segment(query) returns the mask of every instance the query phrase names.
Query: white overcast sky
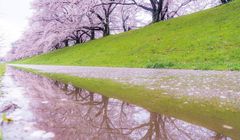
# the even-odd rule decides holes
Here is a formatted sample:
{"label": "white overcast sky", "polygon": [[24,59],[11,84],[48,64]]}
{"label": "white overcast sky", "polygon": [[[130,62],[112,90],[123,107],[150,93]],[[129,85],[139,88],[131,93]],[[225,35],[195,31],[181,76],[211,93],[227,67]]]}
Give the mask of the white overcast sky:
{"label": "white overcast sky", "polygon": [[31,15],[32,12],[31,7],[31,1],[33,0],[0,0],[0,35],[4,35],[5,45],[2,47],[0,47],[0,57],[3,56],[4,56],[11,46],[11,43],[18,39],[21,35],[28,24],[28,19]]}

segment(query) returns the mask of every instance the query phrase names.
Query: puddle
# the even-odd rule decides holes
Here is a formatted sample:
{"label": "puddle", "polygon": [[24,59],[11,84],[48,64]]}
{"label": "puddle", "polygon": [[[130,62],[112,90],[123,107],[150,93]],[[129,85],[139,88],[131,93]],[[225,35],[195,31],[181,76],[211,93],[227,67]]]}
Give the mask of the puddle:
{"label": "puddle", "polygon": [[240,79],[240,72],[234,71],[212,71],[190,70],[162,69],[154,69],[132,68],[121,68],[99,67],[91,67],[69,66],[61,66],[39,65],[20,65],[14,64],[17,66],[33,69],[43,72],[52,73],[61,73],[73,76],[84,78],[91,78],[110,79],[114,81],[137,86],[143,86],[151,90],[160,90],[165,91],[168,95],[177,96],[175,97],[182,96],[190,97],[194,100],[199,100],[210,101],[215,100],[229,104],[234,107],[240,109],[240,85],[239,87]]}
{"label": "puddle", "polygon": [[[14,103],[19,107],[7,113],[7,116],[13,118],[13,122],[9,124],[3,124],[2,127],[5,140],[16,140],[20,139],[29,140],[46,140],[51,139],[60,140],[68,140],[66,139],[77,140],[97,139],[104,140],[126,140],[130,139],[137,140],[141,139],[154,140],[170,140],[186,140],[191,139],[198,140],[217,139],[215,140],[228,139],[232,139],[222,134],[208,129],[189,122],[183,121],[173,117],[162,114],[151,112],[141,107],[119,100],[111,98],[79,88],[43,77],[10,68],[9,67],[7,73],[3,79],[3,85],[2,89],[4,94],[0,99],[0,105],[5,106]],[[234,127],[223,124],[224,125],[220,126],[230,130]]]}

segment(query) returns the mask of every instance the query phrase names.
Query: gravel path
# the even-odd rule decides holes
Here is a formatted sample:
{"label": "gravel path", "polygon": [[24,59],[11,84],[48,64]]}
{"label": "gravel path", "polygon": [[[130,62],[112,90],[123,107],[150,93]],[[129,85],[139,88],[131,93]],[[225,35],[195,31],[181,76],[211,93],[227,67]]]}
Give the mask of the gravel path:
{"label": "gravel path", "polygon": [[141,85],[153,90],[154,89],[160,89],[166,92],[163,94],[168,94],[180,96],[186,96],[199,99],[204,99],[208,100],[211,99],[215,99],[220,100],[223,104],[227,103],[231,103],[240,108],[240,102],[239,104],[240,96],[240,72],[234,71],[211,71],[189,70],[184,70],[162,69],[153,69],[131,68],[120,68],[92,67],[70,66],[57,66],[35,65],[12,65],[28,68],[30,68],[44,72],[53,73],[62,73],[80,77],[110,79],[120,82],[135,85]]}

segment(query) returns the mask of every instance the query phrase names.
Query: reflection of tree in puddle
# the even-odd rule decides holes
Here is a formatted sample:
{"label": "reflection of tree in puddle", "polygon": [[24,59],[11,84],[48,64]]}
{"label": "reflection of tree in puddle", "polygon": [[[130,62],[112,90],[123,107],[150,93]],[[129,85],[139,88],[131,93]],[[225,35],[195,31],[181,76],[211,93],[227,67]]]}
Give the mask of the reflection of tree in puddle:
{"label": "reflection of tree in puddle", "polygon": [[[37,126],[41,129],[54,132],[56,136],[56,139],[128,139],[145,139],[149,140],[154,139],[206,139],[226,139],[226,137],[202,127],[185,122],[168,116],[150,112],[140,107],[115,99],[109,98],[105,96],[78,88],[76,88],[69,84],[65,84],[45,78],[20,71],[14,71],[15,79],[27,88],[27,96],[35,102],[31,103],[31,107],[36,116]],[[48,101],[43,103],[42,101]]]}

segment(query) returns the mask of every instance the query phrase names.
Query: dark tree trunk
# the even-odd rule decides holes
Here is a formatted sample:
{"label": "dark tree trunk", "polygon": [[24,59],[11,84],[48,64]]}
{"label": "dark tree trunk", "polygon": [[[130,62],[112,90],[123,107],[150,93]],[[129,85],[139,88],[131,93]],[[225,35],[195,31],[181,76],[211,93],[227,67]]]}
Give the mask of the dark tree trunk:
{"label": "dark tree trunk", "polygon": [[90,40],[94,40],[95,38],[95,34],[94,23],[92,18],[91,15],[88,15],[88,19],[90,23]]}
{"label": "dark tree trunk", "polygon": [[110,35],[110,34],[107,28],[105,28],[105,30],[103,32],[103,37],[105,37],[109,35]]}
{"label": "dark tree trunk", "polygon": [[221,3],[224,4],[225,4],[231,1],[232,0],[221,0]]}
{"label": "dark tree trunk", "polygon": [[103,35],[104,37],[110,35],[110,30],[109,23],[107,23],[105,24],[104,25]]}
{"label": "dark tree trunk", "polygon": [[125,33],[126,32],[128,31],[128,27],[127,29],[128,25],[127,27],[127,21],[129,18],[129,16],[125,17],[123,15],[121,19],[122,21],[122,27]]}
{"label": "dark tree trunk", "polygon": [[222,4],[224,4],[228,2],[227,0],[221,0]]}
{"label": "dark tree trunk", "polygon": [[165,1],[167,0],[149,0],[151,4],[151,8],[148,7],[144,5],[138,4],[137,5],[145,10],[146,10],[152,13],[152,23],[158,22],[162,20],[165,20],[165,16],[167,11],[168,13],[167,9],[168,11],[168,4],[167,5],[164,3],[168,3],[166,2]]}
{"label": "dark tree trunk", "polygon": [[68,47],[69,45],[68,40],[64,40],[63,43],[64,41],[64,47]]}
{"label": "dark tree trunk", "polygon": [[159,18],[160,14],[159,16],[159,11],[155,10],[152,12],[152,23],[159,22],[160,21]]}
{"label": "dark tree trunk", "polygon": [[76,43],[74,44],[80,44],[80,39],[76,39]]}
{"label": "dark tree trunk", "polygon": [[58,42],[53,48],[56,50],[60,48],[60,46]]}
{"label": "dark tree trunk", "polygon": [[125,33],[126,31],[127,33],[127,28],[124,22],[122,25],[122,27]]}
{"label": "dark tree trunk", "polygon": [[91,31],[90,40],[94,40],[95,38],[95,31],[96,30],[92,29],[91,29],[90,33]]}

